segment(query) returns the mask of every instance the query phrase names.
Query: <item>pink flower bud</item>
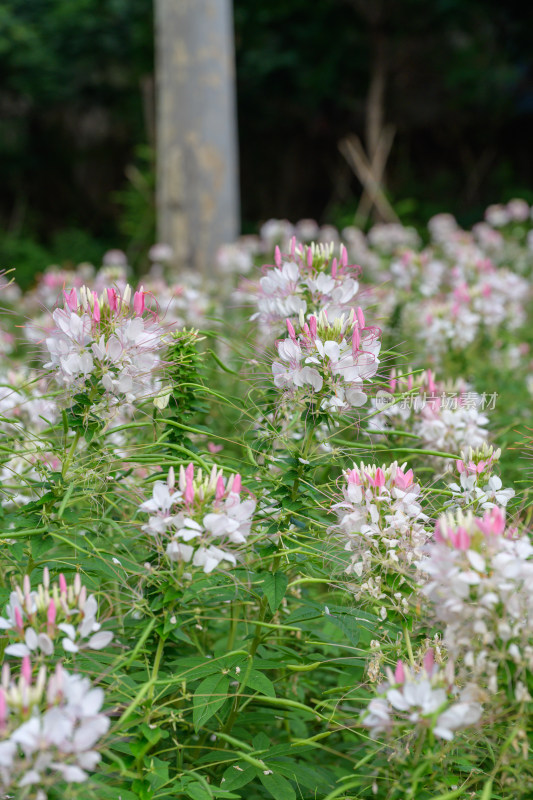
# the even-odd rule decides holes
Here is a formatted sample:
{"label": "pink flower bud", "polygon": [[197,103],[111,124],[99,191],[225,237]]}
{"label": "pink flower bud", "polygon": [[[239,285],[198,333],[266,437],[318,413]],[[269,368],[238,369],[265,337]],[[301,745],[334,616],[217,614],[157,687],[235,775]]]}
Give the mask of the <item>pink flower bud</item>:
{"label": "pink flower bud", "polygon": [[108,302],[111,311],[116,311],[118,308],[118,296],[116,290],[112,288],[107,288],[107,292]]}
{"label": "pink flower bud", "polygon": [[134,313],[138,316],[142,315],[145,309],[144,295],[145,293],[141,291],[137,291],[134,295],[134,304],[133,302]]}
{"label": "pink flower bud", "polygon": [[341,262],[343,267],[346,267],[348,264],[348,255],[346,247],[343,244],[341,247]]}
{"label": "pink flower bud", "polygon": [[4,727],[7,717],[7,706],[5,694],[4,689],[0,687],[0,727]]}
{"label": "pink flower bud", "polygon": [[14,614],[16,626],[20,633],[23,633],[24,626],[23,625],[23,620],[21,611],[19,607],[15,605]]}
{"label": "pink flower bud", "polygon": [[385,475],[382,469],[381,468],[377,468],[374,480],[374,483],[373,481],[375,487],[383,487],[385,484]]}
{"label": "pink flower bud", "polygon": [[66,304],[71,311],[76,311],[78,307],[78,302],[76,290],[74,287],[68,294],[64,289],[63,292],[64,298]]}
{"label": "pink flower bud", "polygon": [[293,259],[295,258],[296,246],[296,237],[293,235],[292,239],[291,237],[290,252],[291,258]]}
{"label": "pink flower bud", "polygon": [[466,470],[466,468],[464,463],[462,460],[458,460],[456,463],[457,469],[460,474],[463,474]]}
{"label": "pink flower bud", "polygon": [[186,485],[184,495],[185,504],[190,505],[193,503],[195,494],[194,489],[193,483],[192,479],[187,477]]}
{"label": "pink flower bud", "polygon": [[29,656],[23,656],[22,660],[21,673],[22,677],[27,685],[31,685],[31,678],[32,674],[30,658]]}
{"label": "pink flower bud", "polygon": [[313,261],[313,254],[310,246],[307,249],[307,265],[309,269],[311,269]]}
{"label": "pink flower bud", "polygon": [[353,355],[355,355],[359,349],[360,341],[360,335],[358,327],[354,327],[352,335],[352,347]]}
{"label": "pink flower bud", "polygon": [[92,314],[94,322],[99,323],[100,321],[100,309],[99,302],[95,291],[94,294],[94,303],[93,314]]}
{"label": "pink flower bud", "polygon": [[275,263],[277,267],[281,267],[282,261],[280,249],[278,245],[276,245],[274,253]]}
{"label": "pink flower bud", "polygon": [[337,277],[337,259],[335,258],[333,258],[331,271],[333,279]]}
{"label": "pink flower bud", "polygon": [[224,495],[225,491],[225,484],[222,475],[219,475],[216,486],[216,495],[215,493],[216,500],[220,500]]}
{"label": "pink flower bud", "polygon": [[47,622],[50,627],[54,626],[56,619],[56,607],[53,599],[51,599],[48,607],[47,614]]}
{"label": "pink flower bud", "polygon": [[288,331],[290,338],[294,341],[296,341],[296,336],[294,328],[292,324],[288,318],[287,318],[286,322]]}
{"label": "pink flower bud", "polygon": [[403,664],[401,660],[398,660],[396,666],[394,674],[395,681],[399,684],[403,684],[405,680],[405,672]]}
{"label": "pink flower bud", "polygon": [[365,319],[363,311],[360,306],[358,307],[356,312],[359,325],[361,329],[365,329]]}
{"label": "pink flower bud", "polygon": [[192,462],[186,467],[185,472],[185,476],[186,480],[188,480],[192,481],[194,476],[194,466]]}
{"label": "pink flower bud", "polygon": [[66,580],[62,572],[59,576],[59,584],[60,590],[62,594],[66,594],[67,592],[67,585]]}
{"label": "pink flower bud", "polygon": [[309,326],[310,334],[313,339],[317,336],[317,320],[315,315],[311,315],[309,319]]}

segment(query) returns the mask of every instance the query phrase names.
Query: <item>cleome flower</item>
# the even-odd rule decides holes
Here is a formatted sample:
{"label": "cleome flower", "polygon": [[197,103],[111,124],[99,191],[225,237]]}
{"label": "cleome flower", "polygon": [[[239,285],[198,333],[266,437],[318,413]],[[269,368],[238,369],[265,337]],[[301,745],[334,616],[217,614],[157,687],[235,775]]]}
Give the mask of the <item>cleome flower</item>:
{"label": "cleome flower", "polygon": [[367,327],[362,309],[350,311],[349,316],[341,316],[331,323],[325,311],[320,312],[318,318],[312,314],[306,322],[302,312],[300,319],[301,333],[297,336],[291,321],[287,320],[289,337],[277,342],[279,360],[273,362],[272,369],[275,386],[316,402],[320,409],[333,412],[361,406],[366,402],[365,383],[376,374],[379,364],[378,357],[381,345],[379,328]]}
{"label": "cleome flower", "polygon": [[[416,559],[421,557],[428,535],[423,527],[428,517],[422,512],[420,501],[421,489],[414,479],[413,471],[395,462],[391,465],[379,467],[362,463],[344,472],[343,499],[332,506],[338,517],[338,523],[329,530],[335,534],[345,543],[345,550],[350,553],[350,562],[345,572],[363,578],[363,582],[356,587],[357,597],[371,596],[378,600],[387,598],[399,611],[407,609],[406,590],[414,590],[405,575]],[[396,576],[397,580],[392,582],[386,580],[386,575]]]}
{"label": "cleome flower", "polygon": [[195,473],[192,462],[187,468],[180,467],[178,484],[176,488],[174,470],[170,469],[166,482],[155,481],[152,498],[141,504],[140,510],[151,515],[143,530],[166,545],[166,554],[171,561],[190,562],[195,566],[202,567],[205,573],[210,573],[223,562],[235,565],[237,561],[237,548],[246,543],[251,530],[252,518],[257,504],[251,496],[241,499],[242,488],[240,474],[232,475],[225,480],[221,471],[214,465],[209,475],[204,476],[201,469]]}
{"label": "cleome flower", "polygon": [[475,725],[481,719],[482,708],[475,698],[477,694],[476,687],[468,686],[459,692],[454,685],[449,663],[443,673],[434,662],[433,650],[429,650],[424,658],[423,667],[417,671],[410,669],[399,660],[394,673],[388,668],[388,681],[378,688],[378,696],[370,701],[368,708],[362,715],[361,724],[370,730],[373,737],[383,734],[396,738],[403,735],[423,732],[429,730],[438,738],[449,741],[453,739],[456,731]]}
{"label": "cleome flower", "polygon": [[389,391],[380,391],[373,402],[378,412],[369,419],[369,427],[373,433],[384,433],[389,429],[399,429],[419,436],[424,447],[454,454],[470,446],[476,448],[483,446],[489,436],[486,427],[489,420],[481,409],[485,399],[468,387],[464,381],[458,380],[445,382],[436,378],[432,370],[428,369],[416,375],[406,375],[392,370],[389,382]]}
{"label": "cleome flower", "polygon": [[89,772],[95,769],[101,758],[95,747],[109,727],[109,718],[100,712],[104,701],[103,689],[93,688],[88,678],[66,672],[59,662],[49,678],[43,665],[34,681],[30,660],[27,656],[23,658],[19,678],[12,676],[8,665],[4,663],[0,688],[0,785],[4,790],[12,792],[32,786],[37,788],[39,798],[45,800],[47,787],[56,786],[59,780],[68,783],[80,783],[87,780]]}
{"label": "cleome flower", "polygon": [[528,537],[506,527],[505,513],[500,507],[493,507],[481,517],[459,511],[441,517],[436,525],[434,540],[428,545],[426,554],[417,564],[425,580],[421,590],[429,602],[435,618],[444,625],[444,643],[453,659],[460,659],[464,669],[484,683],[488,691],[495,692],[509,681],[517,688],[523,670],[533,668],[533,649],[531,642],[533,630],[533,547]]}
{"label": "cleome flower", "polygon": [[56,641],[60,638],[63,649],[67,652],[75,653],[83,649],[101,650],[108,646],[113,638],[113,632],[101,631],[101,624],[97,621],[98,603],[94,595],[87,596],[86,587],[82,586],[79,574],[76,575],[72,585],[68,586],[63,575],[59,575],[59,583],[50,586],[49,569],[45,567],[43,574],[43,583],[38,586],[37,590],[31,591],[29,575],[25,576],[22,588],[17,585],[5,610],[5,616],[0,618],[0,629],[9,639],[9,643],[5,649],[5,654],[17,657],[38,656],[48,656],[53,655]]}
{"label": "cleome flower", "polygon": [[501,455],[501,449],[496,450],[485,443],[482,447],[475,450],[471,448],[461,453],[461,459],[456,462],[456,467],[459,474],[459,483],[450,483],[449,487],[454,496],[452,504],[470,508],[474,513],[481,509],[489,509],[496,506],[506,507],[515,494],[514,489],[504,489],[501,478],[492,472]]}
{"label": "cleome flower", "polygon": [[359,288],[360,267],[348,264],[348,254],[345,247],[341,246],[338,257],[332,255],[336,245],[312,243],[308,245],[297,244],[294,236],[291,241],[290,253],[282,254],[277,245],[275,249],[275,264],[263,266],[264,276],[260,279],[256,299],[257,311],[251,319],[257,319],[267,331],[286,318],[301,313],[316,314],[323,308],[332,320],[345,313],[349,312]]}
{"label": "cleome flower", "polygon": [[87,389],[93,404],[103,400],[108,409],[121,403],[132,403],[157,394],[156,371],[161,365],[159,352],[165,345],[166,330],[159,324],[154,313],[145,308],[145,293],[142,288],[135,293],[131,302],[131,289],[128,285],[121,296],[116,289],[108,289],[99,296],[83,285],[79,290],[64,291],[64,308],[58,308],[52,314],[55,326],[45,340],[51,360],[44,367],[53,370],[57,381],[75,394]]}

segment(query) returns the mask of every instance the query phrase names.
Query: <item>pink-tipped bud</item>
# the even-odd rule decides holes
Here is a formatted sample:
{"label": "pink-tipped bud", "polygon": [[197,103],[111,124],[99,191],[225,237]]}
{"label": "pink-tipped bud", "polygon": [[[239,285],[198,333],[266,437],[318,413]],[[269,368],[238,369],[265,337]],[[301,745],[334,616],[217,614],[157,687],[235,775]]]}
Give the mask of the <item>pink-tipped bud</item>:
{"label": "pink-tipped bud", "polygon": [[19,607],[15,605],[14,614],[16,626],[20,633],[22,633],[24,628],[23,624],[23,620],[21,611]]}
{"label": "pink-tipped bud", "polygon": [[5,693],[4,689],[0,687],[0,727],[4,727],[7,717],[7,706]]}
{"label": "pink-tipped bud", "polygon": [[341,247],[341,263],[345,268],[348,264],[348,255],[346,247],[343,244]]}
{"label": "pink-tipped bud", "polygon": [[294,328],[292,324],[288,318],[287,318],[286,322],[287,326],[287,328],[290,338],[294,341],[296,341],[296,336]]}
{"label": "pink-tipped bud", "polygon": [[391,377],[389,381],[389,387],[392,393],[394,393],[396,388],[397,381],[396,378],[392,377]]}
{"label": "pink-tipped bud", "polygon": [[220,500],[224,495],[225,491],[225,485],[224,480],[222,475],[219,475],[216,485],[216,495],[215,493],[216,500]]}
{"label": "pink-tipped bud", "polygon": [[92,314],[94,322],[99,323],[100,321],[100,309],[99,302],[95,291],[94,294],[94,303],[93,314]]}
{"label": "pink-tipped bud", "polygon": [[78,302],[76,290],[74,287],[68,294],[64,289],[63,292],[64,298],[66,304],[71,311],[76,311],[78,307]]}
{"label": "pink-tipped bud", "polygon": [[29,656],[23,656],[22,660],[21,673],[22,678],[23,678],[28,686],[31,685],[31,678],[32,674],[30,658]]}
{"label": "pink-tipped bud", "polygon": [[458,460],[456,463],[457,469],[460,474],[463,474],[466,470],[466,468],[464,463],[462,460]]}
{"label": "pink-tipped bud", "polygon": [[307,265],[309,269],[312,267],[313,259],[313,254],[310,246],[307,249]]}
{"label": "pink-tipped bud", "polygon": [[449,536],[451,543],[456,549],[464,551],[468,550],[470,546],[470,537],[466,529],[460,526],[454,531],[450,531]]}
{"label": "pink-tipped bud", "polygon": [[374,486],[377,487],[383,487],[385,484],[385,475],[382,469],[378,468],[375,475],[374,482]]}
{"label": "pink-tipped bud", "polygon": [[403,664],[401,660],[398,660],[396,666],[394,674],[395,681],[399,684],[403,684],[405,681],[405,672]]}
{"label": "pink-tipped bud", "polygon": [[358,327],[354,327],[352,335],[352,350],[354,355],[355,355],[359,348],[360,342],[360,335]]}
{"label": "pink-tipped bud", "polygon": [[118,308],[118,296],[116,290],[112,288],[107,288],[108,303],[111,311],[116,311]]}
{"label": "pink-tipped bud", "polygon": [[133,302],[134,313],[138,316],[142,315],[145,309],[145,304],[144,297],[145,293],[142,291],[137,291],[134,295],[134,304]]}
{"label": "pink-tipped bud", "polygon": [[234,478],[232,488],[232,493],[240,494],[242,487],[241,474],[237,473]]}
{"label": "pink-tipped bud", "polygon": [[356,311],[358,322],[361,329],[365,329],[365,319],[363,311],[359,306]]}
{"label": "pink-tipped bud", "polygon": [[194,476],[194,465],[192,462],[186,467],[185,472],[185,476],[186,480],[188,480],[192,481]]}
{"label": "pink-tipped bud", "polygon": [[309,319],[309,328],[310,334],[312,338],[316,338],[317,334],[317,320],[315,315],[311,315]]}
{"label": "pink-tipped bud", "polygon": [[333,279],[334,278],[336,278],[337,274],[337,259],[335,258],[333,258],[331,271]]}
{"label": "pink-tipped bud", "polygon": [[47,622],[50,627],[55,626],[56,616],[56,607],[53,599],[51,599],[47,611]]}
{"label": "pink-tipped bud", "polygon": [[24,595],[26,596],[30,595],[31,589],[30,577],[27,573],[24,577],[23,582],[23,587]]}
{"label": "pink-tipped bud", "polygon": [[281,267],[282,261],[281,253],[280,249],[278,245],[277,244],[275,248],[274,255],[275,263],[277,267]]}
{"label": "pink-tipped bud", "polygon": [[48,590],[50,583],[50,579],[49,570],[47,566],[45,566],[43,570],[43,584],[46,590],[47,588]]}
{"label": "pink-tipped bud", "polygon": [[62,572],[59,576],[59,583],[60,591],[63,595],[67,593],[67,582]]}
{"label": "pink-tipped bud", "polygon": [[435,663],[434,652],[431,647],[424,656],[423,661],[423,665],[426,672],[428,676],[432,675]]}
{"label": "pink-tipped bud", "polygon": [[293,235],[292,239],[291,237],[290,252],[291,258],[293,259],[295,258],[296,248],[296,237]]}
{"label": "pink-tipped bud", "polygon": [[189,505],[193,504],[195,493],[192,479],[187,478],[184,496],[185,504]]}

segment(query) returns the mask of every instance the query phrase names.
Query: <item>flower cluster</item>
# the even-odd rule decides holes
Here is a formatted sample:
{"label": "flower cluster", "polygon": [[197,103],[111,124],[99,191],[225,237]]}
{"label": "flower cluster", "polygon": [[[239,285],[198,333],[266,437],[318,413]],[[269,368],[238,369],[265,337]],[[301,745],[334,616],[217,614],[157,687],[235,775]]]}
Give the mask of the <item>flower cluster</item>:
{"label": "flower cluster", "polygon": [[313,243],[309,245],[297,244],[293,237],[290,254],[282,254],[278,246],[275,251],[275,265],[264,267],[264,276],[260,279],[256,297],[257,311],[251,318],[259,320],[262,326],[268,330],[286,318],[302,313],[315,314],[322,309],[327,311],[329,318],[333,320],[350,310],[359,288],[358,278],[360,271],[360,267],[348,264],[348,255],[345,246],[341,247],[339,258],[333,256],[334,244],[326,245]]}
{"label": "flower cluster", "polygon": [[386,734],[395,738],[407,734],[419,734],[423,732],[430,731],[438,738],[448,741],[452,740],[456,731],[476,725],[481,720],[482,708],[476,697],[475,687],[466,687],[459,692],[454,685],[452,671],[449,664],[443,672],[434,662],[433,650],[429,650],[424,658],[423,667],[417,671],[413,671],[399,660],[394,673],[388,669],[388,681],[378,687],[378,696],[370,701],[368,708],[362,716],[361,722],[364,727],[369,728],[373,737]]}
{"label": "flower cluster", "polygon": [[[455,454],[468,447],[477,448],[483,446],[489,436],[486,427],[489,418],[481,411],[481,397],[470,390],[464,381],[447,382],[436,380],[431,370],[424,371],[416,375],[406,375],[392,370],[389,383],[389,392],[381,392],[374,402],[378,412],[369,419],[370,430],[377,432],[385,432],[389,429],[400,429],[419,436],[424,448]],[[404,394],[413,400],[408,403],[402,401]]]}
{"label": "flower cluster", "polygon": [[245,544],[251,531],[252,519],[257,504],[251,496],[241,499],[242,488],[240,474],[232,475],[225,481],[221,471],[214,466],[209,475],[204,476],[201,469],[195,473],[192,462],[187,468],[181,467],[177,487],[173,468],[169,470],[167,481],[155,481],[152,498],[142,504],[139,509],[151,515],[143,530],[166,545],[166,554],[171,561],[190,562],[195,566],[202,567],[205,573],[210,573],[222,562],[237,564],[237,546]]}
{"label": "flower cluster", "polygon": [[[351,560],[346,572],[364,578],[363,583],[357,586],[356,592],[359,597],[369,596],[375,600],[384,602],[385,598],[398,610],[405,611],[407,607],[406,590],[409,595],[412,587],[405,575],[407,568],[422,555],[422,548],[428,537],[423,525],[427,518],[422,511],[420,503],[421,488],[414,480],[413,471],[395,462],[389,466],[378,467],[362,464],[344,472],[343,499],[332,507],[338,516],[338,523],[331,531],[340,534]],[[387,575],[397,577],[396,581],[388,582]],[[387,613],[383,607],[383,617]]]}
{"label": "flower cluster", "polygon": [[280,360],[273,363],[272,368],[275,385],[301,397],[313,400],[320,409],[326,411],[342,411],[361,406],[366,402],[365,383],[376,374],[379,364],[378,356],[381,346],[379,329],[367,326],[362,310],[358,308],[356,313],[353,309],[348,316],[341,316],[331,323],[325,311],[320,312],[318,318],[312,315],[305,321],[302,313],[300,319],[301,330],[298,337],[291,322],[287,320],[289,337],[276,343]]}
{"label": "flower cluster", "polygon": [[27,787],[38,786],[38,800],[46,800],[46,787],[57,786],[58,781],[69,783],[80,783],[86,781],[89,773],[95,769],[101,758],[95,747],[109,727],[109,719],[101,711],[105,695],[101,688],[93,688],[88,678],[66,672],[59,663],[49,678],[43,665],[34,680],[30,660],[26,655],[22,662],[19,678],[13,677],[7,664],[3,666],[0,690],[0,786],[10,793]]}
{"label": "flower cluster", "polygon": [[479,518],[459,510],[455,516],[447,515],[440,518],[435,530],[435,541],[428,545],[427,555],[417,563],[426,580],[421,590],[431,603],[436,619],[444,624],[444,643],[454,660],[461,658],[463,667],[493,693],[511,681],[518,696],[524,692],[520,679],[523,669],[533,669],[533,547],[528,537],[506,527],[504,512],[495,506]]}
{"label": "flower cluster", "polygon": [[485,444],[480,448],[475,450],[471,448],[461,453],[461,458],[455,464],[459,477],[459,483],[450,483],[449,487],[454,496],[452,503],[467,507],[475,513],[480,509],[489,509],[495,506],[505,507],[515,494],[513,489],[504,489],[501,478],[497,475],[493,474],[493,470],[501,455],[501,451]]}
{"label": "flower cluster", "polygon": [[5,649],[5,654],[18,657],[35,656],[51,656],[54,652],[55,641],[60,639],[64,652],[75,653],[82,649],[100,650],[108,646],[113,638],[113,633],[101,630],[101,624],[97,621],[98,603],[94,595],[87,596],[86,587],[82,585],[80,575],[76,574],[72,585],[68,585],[62,573],[59,577],[59,582],[50,585],[49,569],[45,567],[43,574],[43,583],[38,586],[37,590],[31,590],[30,580],[27,574],[24,579],[22,589],[18,584],[12,593],[5,610],[5,616],[0,618],[0,629],[7,635],[10,642]]}
{"label": "flower cluster", "polygon": [[146,309],[144,289],[135,293],[131,304],[131,288],[127,286],[122,296],[114,289],[109,289],[99,296],[85,287],[77,291],[64,292],[65,306],[53,312],[54,329],[45,340],[51,360],[44,366],[54,371],[57,381],[75,393],[87,389],[93,404],[103,400],[106,409],[124,402],[129,403],[155,395],[158,391],[154,373],[160,366],[160,351],[165,344],[165,330],[158,322],[154,314]]}

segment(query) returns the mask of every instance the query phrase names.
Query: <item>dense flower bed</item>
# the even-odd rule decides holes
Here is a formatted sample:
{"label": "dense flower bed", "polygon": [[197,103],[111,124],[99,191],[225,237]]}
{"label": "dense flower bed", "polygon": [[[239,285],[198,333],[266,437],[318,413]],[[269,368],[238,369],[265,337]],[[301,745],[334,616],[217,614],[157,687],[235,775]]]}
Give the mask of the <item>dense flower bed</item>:
{"label": "dense flower bed", "polygon": [[150,250],[151,267],[136,287],[125,254],[111,250],[99,270],[85,263],[71,271],[50,267],[24,295],[10,274],[2,276],[3,313],[0,328],[1,589],[0,796],[7,798],[162,798],[274,800],[520,798],[533,795],[533,772],[529,755],[533,684],[533,557],[528,460],[531,415],[533,222],[528,203],[516,200],[487,209],[486,219],[467,232],[447,213],[433,218],[423,236],[400,225],[376,225],[367,233],[270,219],[259,233],[220,248],[216,275],[170,277],[171,249],[157,244]]}

